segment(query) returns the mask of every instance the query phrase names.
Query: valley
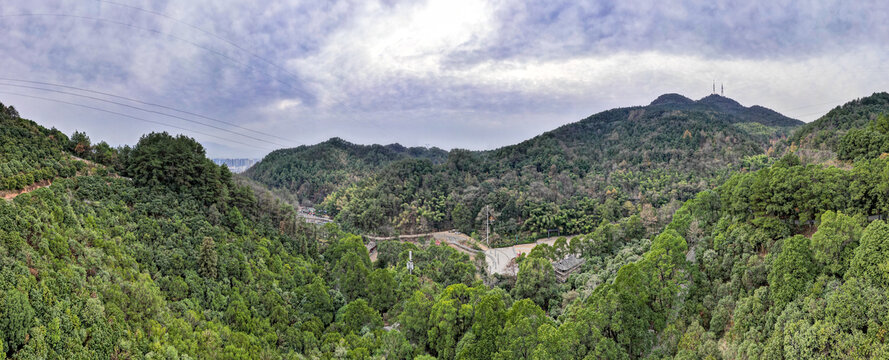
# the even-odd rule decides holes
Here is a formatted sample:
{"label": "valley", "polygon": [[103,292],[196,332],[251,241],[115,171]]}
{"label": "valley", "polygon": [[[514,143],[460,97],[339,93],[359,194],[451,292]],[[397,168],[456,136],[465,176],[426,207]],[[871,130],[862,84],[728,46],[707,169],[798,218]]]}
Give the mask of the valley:
{"label": "valley", "polygon": [[[11,358],[150,357],[161,352],[181,357],[288,358],[460,358],[730,358],[879,357],[889,348],[879,335],[886,323],[885,248],[889,242],[886,139],[889,109],[885,92],[848,103],[806,126],[759,107],[744,107],[727,98],[710,97],[697,101],[665,94],[648,106],[609,110],[512,146],[482,152],[356,145],[337,140],[271,155],[240,176],[209,160],[201,145],[189,137],[151,132],[132,147],[112,148],[78,132],[69,137],[1,108],[0,170],[5,200],[0,201],[0,330],[4,354]],[[790,346],[815,337],[810,347]],[[290,179],[280,183],[261,183],[275,178]]]}
{"label": "valley", "polygon": [[610,360],[889,359],[889,67],[889,1],[398,0],[250,1],[45,0],[2,2],[0,16],[0,360]]}

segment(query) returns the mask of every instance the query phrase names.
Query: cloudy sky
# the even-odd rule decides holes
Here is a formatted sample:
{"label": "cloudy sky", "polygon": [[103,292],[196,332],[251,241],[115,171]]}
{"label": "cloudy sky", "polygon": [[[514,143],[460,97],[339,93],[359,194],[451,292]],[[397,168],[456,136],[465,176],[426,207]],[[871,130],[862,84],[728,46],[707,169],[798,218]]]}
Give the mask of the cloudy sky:
{"label": "cloudy sky", "polygon": [[758,104],[809,122],[836,105],[889,88],[889,3],[882,1],[672,1],[650,0],[594,1],[434,0],[278,1],[6,0],[0,10],[0,102],[14,105],[23,116],[70,133],[77,129],[113,144],[135,144],[140,135],[151,131],[183,132],[203,142],[212,157],[260,157],[272,149],[315,143],[337,135],[352,142],[487,149],[514,143],[609,108],[647,104],[662,93],[677,92],[696,99],[708,95],[713,81],[725,84],[726,95],[748,106]]}

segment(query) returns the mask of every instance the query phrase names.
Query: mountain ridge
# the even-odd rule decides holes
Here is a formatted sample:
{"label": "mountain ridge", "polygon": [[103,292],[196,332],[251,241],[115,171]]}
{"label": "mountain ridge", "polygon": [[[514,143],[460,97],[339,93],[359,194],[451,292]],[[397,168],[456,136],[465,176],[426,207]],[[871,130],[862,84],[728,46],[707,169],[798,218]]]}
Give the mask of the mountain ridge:
{"label": "mountain ridge", "polygon": [[[695,193],[720,184],[731,170],[757,168],[768,160],[756,156],[775,152],[787,135],[802,122],[761,107],[744,107],[734,100],[712,95],[696,102],[678,94],[665,94],[653,100],[654,105],[619,108],[603,111],[514,144],[490,150],[476,151],[453,149],[442,159],[422,158],[423,152],[376,161],[365,161],[366,153],[347,154],[350,149],[376,150],[387,153],[396,145],[355,145],[338,138],[316,145],[275,151],[245,175],[272,188],[284,188],[298,194],[310,194],[309,202],[318,205],[351,229],[365,233],[389,234],[393,232],[409,233],[448,228],[456,228],[468,233],[478,228],[481,209],[493,203],[501,214],[495,232],[534,236],[558,227],[567,232],[585,232],[603,219],[613,220],[639,212],[642,205],[658,208],[687,199]],[[292,153],[293,162],[277,155]]]}
{"label": "mountain ridge", "polygon": [[[80,132],[68,138],[0,107],[0,151],[0,184],[11,174],[1,166],[15,165],[13,175],[56,177],[51,185],[0,203],[0,358],[152,358],[161,352],[171,358],[248,358],[252,355],[273,359],[353,355],[357,358],[511,358],[521,353],[547,358],[849,358],[885,358],[889,351],[884,339],[889,282],[884,275],[889,226],[879,218],[889,209],[889,163],[866,142],[849,142],[868,152],[850,168],[807,165],[791,150],[775,162],[760,155],[745,157],[734,141],[756,146],[780,133],[749,133],[750,126],[707,111],[628,108],[606,111],[574,125],[589,130],[574,140],[595,140],[607,156],[618,145],[651,155],[706,155],[729,162],[723,170],[713,163],[694,175],[678,156],[648,159],[655,167],[634,163],[632,158],[586,169],[571,161],[584,153],[551,134],[522,144],[528,163],[508,164],[491,152],[451,151],[443,164],[407,156],[387,164],[380,172],[336,192],[337,223],[317,227],[305,225],[287,205],[261,188],[244,186],[224,168],[209,162],[201,145],[189,137],[155,133],[144,136],[134,147],[114,148],[109,156]],[[337,227],[382,223],[397,230],[475,220],[491,224],[493,245],[504,240],[496,234],[524,231],[580,235],[542,244],[516,259],[517,275],[505,278],[485,273],[482,253],[471,255],[433,242],[377,242],[375,248]],[[100,162],[95,171],[69,177],[53,159],[75,155]],[[873,121],[867,112],[842,126],[889,135],[889,117]],[[663,189],[657,182],[670,182],[667,193],[702,190],[653,210],[648,202]],[[568,254],[584,260],[566,275],[557,264]]]}

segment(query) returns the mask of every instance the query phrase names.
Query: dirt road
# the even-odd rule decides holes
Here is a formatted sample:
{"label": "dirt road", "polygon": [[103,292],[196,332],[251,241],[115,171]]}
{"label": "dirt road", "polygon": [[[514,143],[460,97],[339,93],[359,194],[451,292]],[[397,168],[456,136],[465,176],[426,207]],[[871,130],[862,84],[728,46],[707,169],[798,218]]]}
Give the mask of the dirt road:
{"label": "dirt road", "polygon": [[19,190],[12,190],[0,191],[0,196],[2,196],[4,200],[9,200],[13,199],[17,196],[23,194],[28,193],[37,189],[50,186],[53,182],[50,180],[45,180],[33,184],[23,189]]}

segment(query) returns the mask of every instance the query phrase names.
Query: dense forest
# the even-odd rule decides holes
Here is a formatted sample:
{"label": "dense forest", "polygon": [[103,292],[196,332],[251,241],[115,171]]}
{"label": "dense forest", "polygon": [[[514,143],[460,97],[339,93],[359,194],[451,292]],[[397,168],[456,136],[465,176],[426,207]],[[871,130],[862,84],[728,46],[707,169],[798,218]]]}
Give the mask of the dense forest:
{"label": "dense forest", "polygon": [[817,120],[803,126],[791,136],[790,141],[800,147],[822,150],[836,151],[839,144],[839,139],[849,130],[866,128],[871,121],[881,114],[889,113],[889,93],[881,92],[868,97],[854,100],[833,109]]}
{"label": "dense forest", "polygon": [[[326,184],[314,188],[331,188],[320,207],[351,231],[380,234],[412,233],[455,228],[467,233],[482,230],[485,218],[494,219],[495,242],[502,244],[531,240],[553,234],[582,234],[591,232],[604,221],[613,222],[634,215],[640,215],[651,229],[663,226],[682,201],[724,182],[732,172],[754,170],[769,164],[768,155],[780,152],[784,143],[779,140],[802,123],[761,107],[745,107],[730,99],[715,94],[696,101],[674,94],[666,94],[646,106],[609,110],[511,146],[479,152],[456,149],[449,152],[445,161],[414,156],[388,163],[377,161],[377,166],[364,167],[352,173],[338,166],[328,173],[324,167],[312,168],[317,162],[282,162],[278,153],[272,153],[246,175],[273,188],[283,185],[274,178],[286,177],[302,179],[296,183]],[[340,152],[328,150],[331,144],[322,144],[285,151],[306,157],[339,156]],[[328,180],[331,175],[356,179],[347,186],[342,186],[345,182]]]}
{"label": "dense forest", "polygon": [[[746,139],[773,139],[774,134],[757,135],[749,131],[750,123],[710,118],[694,131],[717,131],[704,123],[722,125],[722,145],[703,135],[725,154],[711,170],[727,179],[688,196],[662,226],[653,226],[612,197],[618,213],[595,212],[607,206],[594,199],[593,212],[575,216],[591,223],[585,235],[538,247],[519,259],[516,278],[492,280],[475,257],[423,240],[413,243],[381,242],[373,262],[362,238],[330,224],[321,227],[302,223],[290,206],[267,191],[241,185],[228,170],[207,160],[203,147],[191,138],[156,132],[143,136],[135,146],[114,149],[92,144],[83,132],[68,137],[23,119],[13,109],[1,107],[0,120],[5,137],[17,145],[3,151],[4,164],[17,161],[32,173],[48,168],[26,154],[39,153],[58,162],[68,161],[102,169],[53,173],[52,184],[0,202],[0,358],[25,359],[59,358],[386,359],[508,359],[889,358],[889,269],[889,224],[889,155],[882,151],[889,128],[886,116],[866,116],[839,134],[839,167],[810,162],[796,154],[797,147],[774,144],[772,154],[740,157],[746,163],[724,164]],[[478,171],[507,175],[509,167],[487,169],[495,152],[456,157],[452,152],[441,166],[422,159],[402,159],[384,167],[379,173],[395,180],[398,166],[426,176],[407,178],[397,185],[408,192],[423,193],[426,179],[448,175],[439,166],[468,178]],[[640,127],[620,125],[631,110],[619,109],[610,115],[553,131],[572,133],[571,126],[589,126],[619,133]],[[576,253],[588,260],[564,282],[558,281],[551,261]],[[509,153],[539,154],[541,144],[563,136],[545,135]],[[671,115],[658,114],[662,132],[685,132],[667,124],[692,125]],[[673,144],[687,155],[705,157],[697,147],[681,148],[682,136]],[[379,175],[373,174],[346,188],[358,192]],[[476,188],[498,194],[491,181],[479,181]],[[661,163],[685,170],[698,165],[676,161]],[[641,173],[650,164],[621,159]],[[527,167],[550,158],[524,160],[516,154],[515,160]],[[641,142],[652,155],[667,149]],[[807,128],[814,133],[833,129],[820,124]],[[845,106],[849,111],[868,100],[862,98]],[[406,269],[410,251],[415,268]],[[659,134],[644,134],[645,141],[658,138]],[[571,166],[552,174],[572,173]],[[582,157],[565,155],[572,164]]]}
{"label": "dense forest", "polygon": [[68,137],[59,131],[46,129],[29,120],[21,119],[16,109],[12,106],[7,107],[0,103],[0,115],[3,119],[4,123],[0,130],[0,191],[7,190],[20,190],[35,183],[46,181],[59,177],[66,177],[73,176],[77,171],[82,169],[84,164],[73,160],[56,149],[67,145],[70,141]]}
{"label": "dense forest", "polygon": [[437,148],[404,147],[398,144],[365,146],[353,144],[339,138],[334,138],[316,145],[277,150],[270,153],[259,163],[249,168],[245,174],[252,179],[259,180],[270,187],[285,189],[294,194],[304,204],[320,203],[325,196],[337,188],[350,185],[395,161],[408,158],[425,159],[436,164],[441,163],[447,158],[447,152]]}

